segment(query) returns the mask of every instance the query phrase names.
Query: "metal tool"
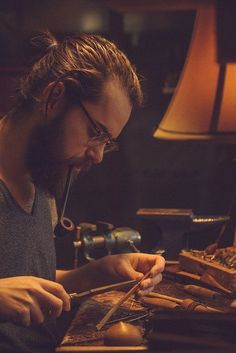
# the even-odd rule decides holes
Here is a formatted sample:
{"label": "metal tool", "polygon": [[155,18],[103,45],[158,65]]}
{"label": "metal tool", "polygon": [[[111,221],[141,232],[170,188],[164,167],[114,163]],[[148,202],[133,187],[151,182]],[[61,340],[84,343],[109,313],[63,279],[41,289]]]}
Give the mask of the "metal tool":
{"label": "metal tool", "polygon": [[147,317],[150,316],[150,312],[149,309],[144,309],[146,310],[141,313],[136,313],[131,315],[127,315],[113,320],[108,321],[106,324],[106,325],[110,325],[121,321],[129,322],[133,322]]}
{"label": "metal tool", "polygon": [[[155,292],[150,292],[146,297],[149,298],[158,299],[155,303],[154,299],[151,303],[150,299],[148,302],[154,306],[161,306],[163,302],[159,302],[159,299],[165,300],[179,304],[181,307],[188,311],[199,311],[218,312],[222,312],[222,311],[197,302],[191,299],[182,299],[162,294]],[[143,302],[145,303],[145,298]],[[146,302],[147,304],[147,299]]]}
{"label": "metal tool", "polygon": [[78,302],[87,297],[90,296],[98,294],[101,294],[110,291],[132,286],[133,285],[138,283],[138,281],[136,280],[127,280],[129,281],[125,281],[117,283],[99,287],[98,288],[94,288],[89,290],[78,293],[70,293],[69,295],[73,303]]}
{"label": "metal tool", "polygon": [[[222,224],[222,225],[218,236],[214,243],[210,244],[205,248],[205,252],[208,254],[214,254],[214,253],[218,247],[220,242],[225,236],[228,224],[228,222],[226,222]],[[230,217],[232,213],[234,205],[235,205],[235,199],[236,189],[235,187],[233,193],[228,210],[227,215],[230,221]],[[235,164],[235,159],[234,162]]]}
{"label": "metal tool", "polygon": [[96,224],[86,223],[80,223],[76,228],[76,240],[73,242],[75,250],[75,257],[74,261],[75,265],[78,264],[78,256],[81,255],[87,260],[90,261],[101,257],[107,255],[119,253],[130,252],[139,252],[138,247],[141,242],[141,236],[139,232],[131,228],[127,227],[123,227],[115,228],[112,224],[104,222],[97,222]]}
{"label": "metal tool", "polygon": [[107,322],[110,318],[119,308],[128,298],[138,290],[143,280],[144,280],[150,276],[151,272],[151,270],[145,274],[143,278],[128,291],[117,303],[117,304],[112,307],[102,319],[96,326],[97,330],[101,330],[101,329]]}
{"label": "metal tool", "polygon": [[90,261],[103,256],[116,253],[131,252],[139,252],[138,246],[141,244],[141,236],[139,232],[128,227],[123,227],[115,228],[112,224],[105,222],[97,222],[97,224],[85,223],[80,223],[79,225],[75,225],[73,221],[67,217],[65,217],[65,212],[69,194],[72,180],[74,166],[70,166],[68,169],[66,181],[62,199],[62,204],[58,223],[55,230],[56,236],[65,235],[65,231],[75,231],[75,241],[73,241],[74,249],[74,268],[78,267],[79,261],[79,252],[86,260]]}

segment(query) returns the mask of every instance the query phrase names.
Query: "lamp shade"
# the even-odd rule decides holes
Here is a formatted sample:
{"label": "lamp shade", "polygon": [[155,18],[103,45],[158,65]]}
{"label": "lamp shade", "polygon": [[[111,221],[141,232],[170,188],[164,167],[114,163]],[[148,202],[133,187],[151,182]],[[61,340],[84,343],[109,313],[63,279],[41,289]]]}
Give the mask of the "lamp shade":
{"label": "lamp shade", "polygon": [[201,6],[197,9],[194,27],[189,49],[183,70],[168,109],[161,122],[154,133],[154,137],[163,139],[176,140],[214,140],[220,142],[236,143],[236,63],[217,62],[216,17],[216,10],[213,2]]}

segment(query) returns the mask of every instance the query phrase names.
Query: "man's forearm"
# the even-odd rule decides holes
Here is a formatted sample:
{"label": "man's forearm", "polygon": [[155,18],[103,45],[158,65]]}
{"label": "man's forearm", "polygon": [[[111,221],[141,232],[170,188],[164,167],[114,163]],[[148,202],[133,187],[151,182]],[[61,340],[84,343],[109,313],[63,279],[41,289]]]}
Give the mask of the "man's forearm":
{"label": "man's forearm", "polygon": [[65,290],[68,292],[78,292],[101,286],[106,284],[111,283],[112,279],[107,277],[107,275],[104,275],[101,264],[99,264],[99,261],[92,261],[91,263],[87,264],[76,269],[70,270],[56,270],[56,281],[64,286]]}

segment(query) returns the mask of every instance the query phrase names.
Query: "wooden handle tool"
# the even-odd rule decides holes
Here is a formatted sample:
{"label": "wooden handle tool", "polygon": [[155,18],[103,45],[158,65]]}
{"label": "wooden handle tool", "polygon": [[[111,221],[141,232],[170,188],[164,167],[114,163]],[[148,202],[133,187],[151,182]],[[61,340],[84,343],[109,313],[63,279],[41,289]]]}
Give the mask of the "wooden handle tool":
{"label": "wooden handle tool", "polygon": [[146,305],[149,307],[158,308],[158,307],[162,308],[169,309],[173,310],[180,307],[181,306],[177,303],[166,299],[161,298],[145,297],[141,299],[141,303]]}
{"label": "wooden handle tool", "polygon": [[[174,302],[178,304],[184,309],[188,311],[198,311],[217,312],[222,312],[222,311],[208,306],[197,302],[189,298],[185,299],[176,298],[171,296],[166,295],[157,293],[158,292],[151,292],[146,296],[148,297],[162,299]],[[160,301],[155,302],[158,304],[159,302]],[[154,300],[153,303],[154,305]]]}
{"label": "wooden handle tool", "polygon": [[210,299],[214,299],[212,300],[222,297],[220,296],[222,295],[217,292],[200,286],[194,285],[184,285],[184,290],[188,293],[201,298]]}
{"label": "wooden handle tool", "polygon": [[142,303],[150,307],[155,308],[162,308],[174,310],[179,308],[186,311],[207,312],[219,312],[219,310],[212,308],[201,303],[195,301],[191,299],[183,299],[180,304],[166,299],[146,297],[142,299]]}

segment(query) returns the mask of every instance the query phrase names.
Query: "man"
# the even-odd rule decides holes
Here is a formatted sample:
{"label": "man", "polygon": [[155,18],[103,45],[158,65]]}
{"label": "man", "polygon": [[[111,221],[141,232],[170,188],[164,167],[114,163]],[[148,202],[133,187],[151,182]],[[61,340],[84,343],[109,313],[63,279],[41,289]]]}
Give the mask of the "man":
{"label": "man", "polygon": [[68,170],[72,168],[76,173],[102,161],[104,153],[116,149],[116,139],[128,121],[133,105],[140,103],[142,99],[140,84],[134,69],[124,54],[112,43],[98,36],[86,35],[71,37],[59,42],[48,32],[37,38],[37,44],[46,49],[21,81],[15,106],[0,122],[0,296],[0,352],[51,352],[57,343],[55,333],[55,319],[60,316],[63,310],[70,310],[69,292],[81,291],[117,281],[129,279],[141,279],[151,268],[151,277],[142,282],[141,295],[149,292],[160,281],[165,261],[159,256],[144,254],[127,254],[108,256],[71,271],[56,271],[52,221],[48,199],[60,195],[63,189]]}

